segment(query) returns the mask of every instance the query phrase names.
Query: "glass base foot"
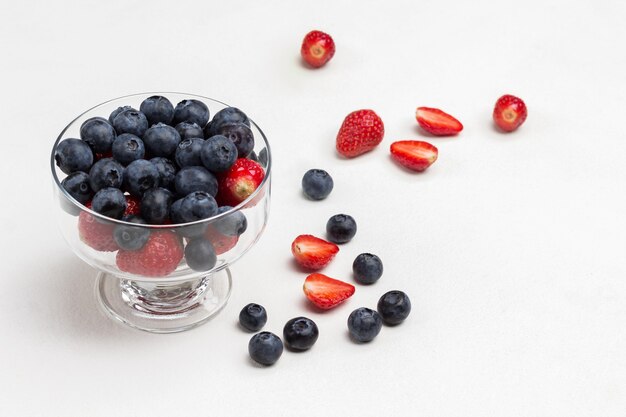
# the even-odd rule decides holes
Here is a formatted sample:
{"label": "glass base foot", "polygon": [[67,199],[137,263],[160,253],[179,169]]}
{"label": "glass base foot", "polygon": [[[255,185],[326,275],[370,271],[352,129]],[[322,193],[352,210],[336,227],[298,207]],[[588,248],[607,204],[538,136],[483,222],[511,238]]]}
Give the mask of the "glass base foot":
{"label": "glass base foot", "polygon": [[106,313],[115,319],[131,327],[141,330],[154,333],[172,333],[188,330],[204,323],[221,311],[229,299],[232,287],[231,273],[227,268],[212,274],[195,280],[173,283],[150,283],[126,280],[104,273],[100,273],[97,280],[96,289],[97,297]]}

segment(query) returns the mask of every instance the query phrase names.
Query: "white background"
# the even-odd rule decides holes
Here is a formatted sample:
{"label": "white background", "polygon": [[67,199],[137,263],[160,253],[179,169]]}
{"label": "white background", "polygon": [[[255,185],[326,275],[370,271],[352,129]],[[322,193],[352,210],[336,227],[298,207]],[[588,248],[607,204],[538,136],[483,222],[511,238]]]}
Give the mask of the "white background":
{"label": "white background", "polygon": [[[625,155],[626,5],[623,1],[329,1],[77,1],[3,1],[0,7],[0,93],[2,202],[0,206],[2,267],[0,306],[0,416],[106,416],[323,415],[524,416],[624,416],[626,409]],[[61,129],[81,111],[110,98],[143,91],[183,91],[217,98],[244,109],[267,133],[274,151],[273,198],[269,226],[259,244],[232,269],[236,282],[230,303],[216,319],[191,332],[162,336],[130,330],[106,318],[97,308],[93,288],[96,273],[71,253],[54,224],[49,167],[50,147]],[[359,252],[374,252],[384,260],[385,272],[378,284],[358,287],[353,299],[324,315],[309,308],[300,288],[305,275],[292,266],[289,244],[298,233],[323,235],[327,217],[343,211],[354,216],[360,228],[324,273],[351,282],[351,262]],[[251,300],[263,304],[270,314],[266,329],[280,334],[287,319],[304,314],[317,321],[322,335],[312,350],[301,354],[286,352],[275,366],[260,369],[247,358],[248,335],[235,326],[239,309]],[[347,337],[346,318],[355,307],[375,305],[379,296],[389,289],[405,289],[413,303],[412,315],[401,327],[385,328],[373,343],[357,346]],[[352,160],[341,160],[334,151],[334,137],[345,115],[361,107],[377,110],[386,125],[385,139],[376,151]],[[389,160],[388,145],[399,139],[426,139],[440,148],[439,160],[423,175],[408,173]],[[419,105],[443,108],[465,123],[463,134],[447,139],[426,137],[417,129],[413,111]],[[527,123],[514,134],[501,134],[491,126],[493,102],[505,92],[522,96],[530,109]],[[332,34],[338,47],[334,59],[322,70],[309,70],[300,63],[299,50],[303,35],[316,27]],[[301,196],[300,179],[312,167],[327,169],[335,179],[335,189],[327,201],[311,202]]]}

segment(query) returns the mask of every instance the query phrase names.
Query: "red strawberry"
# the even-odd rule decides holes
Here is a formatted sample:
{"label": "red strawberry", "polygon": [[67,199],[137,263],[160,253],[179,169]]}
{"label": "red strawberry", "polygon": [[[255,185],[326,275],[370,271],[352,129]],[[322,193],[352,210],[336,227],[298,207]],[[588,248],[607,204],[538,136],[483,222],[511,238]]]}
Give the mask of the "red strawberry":
{"label": "red strawberry", "polygon": [[263,167],[257,162],[247,158],[238,158],[227,172],[220,177],[217,199],[222,205],[236,206],[249,197],[254,192],[264,179],[265,173]]}
{"label": "red strawberry", "polygon": [[335,52],[335,44],[331,36],[323,32],[317,30],[313,30],[304,37],[301,48],[301,56],[306,63],[315,68],[318,68],[326,64],[333,56]]}
{"label": "red strawberry", "polygon": [[159,277],[168,275],[174,271],[179,264],[183,257],[183,246],[180,238],[174,233],[170,231],[153,231],[143,248],[135,251],[119,250],[116,257],[116,261],[117,265],[120,270],[134,274],[151,277]]}
{"label": "red strawberry", "polygon": [[523,124],[527,117],[527,109],[523,100],[512,95],[504,95],[498,99],[495,105],[493,113],[493,119],[496,125],[502,130],[506,132],[510,132],[516,130],[519,126]]}
{"label": "red strawberry", "polygon": [[[81,211],[79,215],[78,224],[79,238],[87,245],[98,251],[111,252],[118,250],[119,248],[113,237],[113,233],[114,225],[111,223],[99,221],[92,215],[85,211]],[[91,201],[86,204],[86,208],[91,208]]]}
{"label": "red strawberry", "polygon": [[382,141],[384,134],[384,126],[382,120],[373,110],[364,109],[355,111],[346,116],[336,138],[336,149],[342,155],[349,158],[357,156],[372,150]]}
{"label": "red strawberry", "polygon": [[429,143],[423,141],[407,140],[402,141],[397,141],[391,144],[390,151],[393,159],[403,166],[409,169],[420,172],[426,169],[437,160],[438,154],[438,149]]}
{"label": "red strawberry", "polygon": [[292,242],[291,249],[293,255],[298,264],[308,269],[317,270],[326,266],[335,256],[339,250],[339,247],[335,244],[311,235],[300,235]]}
{"label": "red strawberry", "polygon": [[322,274],[317,273],[313,273],[306,278],[303,287],[304,293],[309,300],[319,308],[326,310],[334,307],[353,295],[355,291],[355,287],[348,283],[334,279]]}
{"label": "red strawberry", "polygon": [[239,239],[239,236],[229,236],[221,234],[220,232],[211,225],[210,224],[204,235],[205,238],[211,242],[215,251],[216,255],[220,255],[230,250],[235,247]]}
{"label": "red strawberry", "polygon": [[416,118],[421,128],[430,133],[437,136],[444,136],[455,135],[463,130],[463,125],[456,119],[452,116],[436,108],[418,107],[416,111]]}
{"label": "red strawberry", "polygon": [[140,215],[140,199],[136,197],[128,195],[125,196],[127,203],[127,207],[124,213],[124,216],[133,215]]}

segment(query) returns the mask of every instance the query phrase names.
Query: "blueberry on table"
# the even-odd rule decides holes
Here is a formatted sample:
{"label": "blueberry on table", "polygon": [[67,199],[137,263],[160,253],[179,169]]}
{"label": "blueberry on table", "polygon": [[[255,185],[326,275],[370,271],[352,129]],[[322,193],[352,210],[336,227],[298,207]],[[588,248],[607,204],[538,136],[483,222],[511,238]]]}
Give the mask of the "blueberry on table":
{"label": "blueberry on table", "polygon": [[327,171],[320,169],[309,169],[304,175],[302,179],[302,188],[305,195],[312,200],[321,200],[326,198],[331,192],[334,186],[334,183],[332,178]]}
{"label": "blueberry on table", "polygon": [[198,166],[193,166],[191,167],[185,167],[179,170],[175,177],[175,189],[178,195],[185,196],[195,191],[203,191],[207,192],[214,198],[218,190],[218,182],[214,175],[209,172],[206,168]]}
{"label": "blueberry on table", "polygon": [[144,220],[145,220],[150,224],[164,224],[169,218],[171,202],[172,202],[172,193],[168,190],[161,187],[152,188],[144,192],[141,202],[141,214]]}
{"label": "blueberry on table", "polygon": [[233,124],[242,123],[249,127],[250,123],[249,119],[245,113],[239,109],[234,107],[227,107],[217,112],[213,117],[209,125],[205,126],[205,137],[208,138],[218,134],[218,130],[225,124]]}
{"label": "blueberry on table", "polygon": [[125,133],[118,136],[113,143],[112,148],[112,157],[123,165],[127,165],[134,161],[142,159],[145,154],[145,149],[143,141],[138,137],[129,133]]}
{"label": "blueberry on table", "polygon": [[214,267],[217,261],[215,251],[210,241],[200,237],[190,240],[189,242],[185,247],[184,253],[187,264],[193,271],[207,271]]}
{"label": "blueberry on table", "polygon": [[411,309],[411,303],[409,297],[403,292],[398,290],[394,290],[386,293],[380,298],[377,307],[377,309],[385,323],[389,325],[396,325],[404,321],[410,313]]}
{"label": "blueberry on table", "polygon": [[327,222],[326,229],[329,240],[335,243],[345,243],[350,241],[355,235],[357,230],[357,226],[354,218],[349,215],[343,214],[338,214],[331,217]]}
{"label": "blueberry on table", "polygon": [[347,322],[350,335],[355,342],[368,342],[374,339],[379,333],[382,327],[382,319],[378,312],[365,307],[361,307],[353,311],[350,315]]}
{"label": "blueberry on table", "polygon": [[89,181],[89,175],[81,171],[77,171],[67,176],[61,183],[62,187],[77,201],[82,204],[86,204],[93,196]]}
{"label": "blueberry on table", "polygon": [[111,151],[112,145],[116,137],[116,134],[115,130],[108,120],[101,117],[94,117],[84,121],[80,128],[80,138],[87,143],[93,151],[95,153],[107,153]]}
{"label": "blueberry on table", "polygon": [[124,172],[124,188],[132,195],[140,197],[148,190],[157,187],[161,185],[159,172],[157,166],[151,162],[143,159],[139,159],[130,163],[126,168]]}
{"label": "blueberry on table", "polygon": [[204,138],[204,134],[203,130],[199,125],[195,123],[185,122],[181,122],[175,126],[176,131],[178,132],[182,139],[195,138]]}
{"label": "blueberry on table", "polygon": [[159,175],[159,186],[169,189],[173,191],[174,189],[174,182],[177,168],[173,161],[167,158],[161,157],[156,157],[149,160],[155,167]]}
{"label": "blueberry on table", "polygon": [[[115,225],[113,232],[113,237],[118,246],[122,249],[127,250],[140,250],[146,243],[150,235],[150,230],[146,228],[129,225]],[[135,215],[131,215],[121,218],[126,222],[138,224],[147,224],[141,217]]]}
{"label": "blueberry on table", "polygon": [[238,158],[247,157],[252,151],[254,147],[254,136],[252,131],[248,126],[243,123],[225,123],[217,129],[215,134],[224,136],[230,139],[236,146],[238,153]]}
{"label": "blueberry on table", "polygon": [[125,133],[130,133],[141,138],[149,127],[148,121],[145,115],[139,111],[133,110],[125,110],[118,114],[113,121],[113,125],[118,135]]}
{"label": "blueberry on table", "polygon": [[[239,236],[245,232],[247,228],[247,217],[239,210],[232,212],[221,218],[214,221],[213,225],[222,235],[229,236]],[[218,215],[233,209],[231,206],[220,206],[217,211]]]}
{"label": "blueberry on table", "polygon": [[250,340],[248,346],[249,355],[256,362],[263,365],[272,365],[279,359],[283,352],[283,344],[280,338],[276,335],[270,332],[265,332],[265,331],[254,335]]}
{"label": "blueberry on table", "polygon": [[103,188],[110,187],[119,188],[123,185],[124,167],[112,158],[103,158],[95,163],[91,168],[89,172],[90,184],[93,191],[96,192]]}
{"label": "blueberry on table", "polygon": [[238,152],[234,143],[226,137],[221,135],[216,135],[204,141],[201,149],[200,154],[202,164],[210,171],[216,173],[227,171],[231,167],[238,157]]}
{"label": "blueberry on table", "polygon": [[355,259],[352,267],[355,280],[362,284],[372,284],[382,277],[383,269],[383,265],[381,259],[376,255],[369,253],[360,253]]}
{"label": "blueberry on table", "polygon": [[266,309],[262,306],[258,304],[254,303],[250,303],[243,308],[240,312],[239,317],[239,322],[242,327],[247,330],[254,332],[258,331],[266,324],[267,320],[267,314]]}
{"label": "blueberry on table", "polygon": [[54,158],[57,166],[65,173],[68,174],[79,171],[88,172],[92,165],[94,158],[92,150],[87,143],[79,139],[70,138],[59,142],[56,149]]}
{"label": "blueberry on table", "polygon": [[174,110],[174,115],[173,124],[177,124],[183,122],[197,123],[201,128],[206,125],[209,119],[209,108],[202,102],[195,99],[187,99],[178,103]]}
{"label": "blueberry on table", "polygon": [[110,124],[113,125],[113,121],[117,115],[121,113],[122,112],[129,110],[133,111],[137,111],[137,109],[135,109],[131,106],[128,105],[119,107],[113,111],[110,115],[108,121],[109,119]]}
{"label": "blueberry on table", "polygon": [[313,346],[317,340],[319,335],[319,329],[314,321],[305,317],[296,317],[296,318],[289,320],[284,327],[283,334],[286,346],[293,350],[300,351],[307,350]]}
{"label": "blueberry on table", "polygon": [[192,138],[183,140],[179,143],[175,153],[175,159],[179,167],[196,166],[202,166],[201,153],[205,140],[201,138]]}
{"label": "blueberry on table", "polygon": [[121,190],[117,188],[108,187],[100,190],[95,194],[92,200],[92,210],[110,218],[121,219],[123,216],[127,206],[127,202],[125,197]]}
{"label": "blueberry on table", "polygon": [[168,124],[172,121],[174,114],[174,108],[171,102],[166,97],[160,96],[151,96],[143,101],[140,106],[140,110],[146,117],[150,126],[151,126],[157,123],[163,123]]}
{"label": "blueberry on table", "polygon": [[173,156],[178,146],[181,141],[181,137],[177,130],[170,126],[162,123],[158,123],[148,128],[142,139],[146,149],[146,153],[152,157],[169,157]]}

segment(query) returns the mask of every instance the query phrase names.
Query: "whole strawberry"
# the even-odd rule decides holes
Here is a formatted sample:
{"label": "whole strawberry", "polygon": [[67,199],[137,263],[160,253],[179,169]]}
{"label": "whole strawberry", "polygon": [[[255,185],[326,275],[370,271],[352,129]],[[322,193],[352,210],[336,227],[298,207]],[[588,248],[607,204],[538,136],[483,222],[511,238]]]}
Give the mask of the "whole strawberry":
{"label": "whole strawberry", "polygon": [[[114,224],[99,221],[93,216],[87,212],[81,211],[79,215],[78,224],[79,238],[86,244],[97,251],[112,252],[118,250],[119,248],[113,237]],[[91,203],[87,202],[86,206],[91,209]]]}
{"label": "whole strawberry", "polygon": [[248,198],[258,187],[264,179],[265,172],[262,166],[257,162],[247,158],[238,158],[227,172],[220,177],[217,198],[221,205],[236,206]]}
{"label": "whole strawberry", "polygon": [[336,141],[336,149],[342,155],[349,158],[355,157],[372,150],[382,141],[384,134],[384,125],[381,119],[373,110],[364,109],[352,112],[345,118],[342,125],[339,130]]}
{"label": "whole strawberry", "polygon": [[229,251],[235,247],[239,239],[239,236],[228,236],[221,233],[212,225],[209,225],[207,229],[204,234],[204,238],[211,242],[213,246],[216,255],[220,255]]}
{"label": "whole strawberry", "polygon": [[168,275],[174,271],[182,259],[184,254],[182,242],[179,236],[170,231],[153,231],[145,245],[139,250],[133,251],[119,250],[116,257],[116,262],[119,269],[125,272],[150,277],[160,277]]}
{"label": "whole strawberry", "polygon": [[515,130],[524,123],[527,117],[527,109],[523,100],[515,96],[506,94],[500,97],[495,104],[493,114],[493,119],[496,125],[504,132],[510,132]]}
{"label": "whole strawberry", "polygon": [[315,68],[318,68],[324,65],[334,56],[335,50],[335,44],[331,36],[321,31],[313,30],[304,37],[301,48],[301,56],[306,63]]}

